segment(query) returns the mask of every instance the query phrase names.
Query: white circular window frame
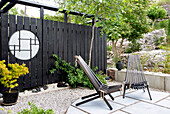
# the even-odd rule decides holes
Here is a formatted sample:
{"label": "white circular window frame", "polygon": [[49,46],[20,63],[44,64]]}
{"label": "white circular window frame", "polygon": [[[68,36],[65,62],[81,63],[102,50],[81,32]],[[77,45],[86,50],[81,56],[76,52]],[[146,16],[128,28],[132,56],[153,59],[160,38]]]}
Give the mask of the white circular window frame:
{"label": "white circular window frame", "polygon": [[[29,60],[35,57],[37,54],[39,50],[39,40],[37,36],[32,32],[27,30],[19,30],[21,31],[17,31],[13,34],[12,35],[10,38],[8,45],[9,45],[9,49],[13,56],[14,55],[17,59],[24,60]],[[14,51],[15,49],[15,53]]]}

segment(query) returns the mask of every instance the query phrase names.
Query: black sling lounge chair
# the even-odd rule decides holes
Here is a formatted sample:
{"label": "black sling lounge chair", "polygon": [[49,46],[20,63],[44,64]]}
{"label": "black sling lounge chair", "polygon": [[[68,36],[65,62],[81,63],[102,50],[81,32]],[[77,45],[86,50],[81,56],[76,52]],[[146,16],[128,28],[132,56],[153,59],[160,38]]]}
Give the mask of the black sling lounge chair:
{"label": "black sling lounge chair", "polygon": [[[89,98],[89,99],[83,101],[76,104],[76,106],[78,106],[85,103],[96,99],[102,97],[105,102],[110,109],[111,111],[112,109],[112,108],[108,101],[107,100],[107,99],[103,96],[108,95],[110,96],[112,100],[114,100],[113,96],[110,93],[118,91],[120,91],[121,85],[108,86],[103,84],[97,77],[94,72],[93,72],[82,58],[81,56],[75,56],[76,59],[84,71],[88,77],[90,81],[94,87],[96,91],[96,93],[92,94],[91,94],[87,96],[82,97],[82,99],[84,99]],[[93,98],[90,98],[91,96]]]}
{"label": "black sling lounge chair", "polygon": [[125,98],[125,93],[126,89],[131,89],[129,88],[136,89],[143,89],[144,92],[146,91],[144,89],[147,88],[150,99],[151,100],[152,100],[149,89],[149,85],[145,78],[143,70],[141,64],[140,60],[138,55],[129,55],[128,60],[127,70],[124,83],[123,84],[124,88],[123,86],[123,98]]}

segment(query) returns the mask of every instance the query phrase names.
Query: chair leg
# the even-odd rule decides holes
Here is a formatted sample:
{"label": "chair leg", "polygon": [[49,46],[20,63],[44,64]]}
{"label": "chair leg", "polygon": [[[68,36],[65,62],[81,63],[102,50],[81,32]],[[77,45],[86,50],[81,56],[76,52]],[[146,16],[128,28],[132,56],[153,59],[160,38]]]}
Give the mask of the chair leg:
{"label": "chair leg", "polygon": [[100,96],[95,96],[97,97],[94,97],[90,99],[88,99],[84,101],[77,103],[76,106],[78,106],[87,102],[94,100],[98,98],[100,98]]}
{"label": "chair leg", "polygon": [[114,98],[110,93],[108,94],[113,101],[114,99]]}
{"label": "chair leg", "polygon": [[126,88],[126,83],[124,86],[123,97],[124,98],[125,98],[125,94]]}
{"label": "chair leg", "polygon": [[105,97],[104,96],[104,100],[106,104],[107,104],[111,111],[113,109]]}
{"label": "chair leg", "polygon": [[99,94],[97,93],[93,93],[95,94],[92,94],[85,96],[80,99],[83,99],[88,98]]}
{"label": "chair leg", "polygon": [[143,92],[145,92],[145,87],[143,87]]}
{"label": "chair leg", "polygon": [[152,100],[151,96],[148,85],[146,86],[147,88],[150,99],[151,100]]}

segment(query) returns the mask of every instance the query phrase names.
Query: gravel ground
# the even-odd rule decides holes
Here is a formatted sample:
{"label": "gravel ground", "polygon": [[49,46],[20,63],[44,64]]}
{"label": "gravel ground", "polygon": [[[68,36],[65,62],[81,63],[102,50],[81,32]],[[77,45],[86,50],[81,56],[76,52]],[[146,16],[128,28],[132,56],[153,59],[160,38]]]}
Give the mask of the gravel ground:
{"label": "gravel ground", "polygon": [[[95,93],[95,90],[91,90],[87,88],[78,87],[80,88],[70,89],[72,88],[68,89],[56,90],[48,92],[43,92],[39,94],[34,94],[34,93],[28,96],[19,96],[18,100],[16,105],[10,106],[0,106],[0,108],[4,108],[6,110],[11,110],[12,112],[12,114],[16,114],[26,108],[30,109],[28,103],[29,101],[34,103],[37,107],[40,107],[46,109],[53,109],[55,112],[55,114],[62,114],[66,113],[67,110],[72,103],[83,96],[90,94]],[[108,85],[113,85],[119,83],[117,82],[108,82]],[[2,102],[2,98],[0,101],[1,102]]]}
{"label": "gravel ground", "polygon": [[[36,106],[40,108],[40,107],[46,109],[53,109],[55,113],[56,114],[65,114],[70,105],[78,99],[82,97],[83,96],[90,94],[95,93],[95,90],[91,90],[87,88],[85,88],[79,87],[74,89],[68,88],[60,90],[55,90],[48,92],[41,92],[38,94],[31,93],[33,94],[26,96],[19,96],[17,104],[12,106],[0,106],[0,108],[5,108],[5,110],[11,110],[12,112],[12,114],[16,114],[26,108],[30,109],[29,108],[28,102],[30,101],[30,102],[32,101]],[[119,84],[121,83],[113,81],[112,82],[108,82],[108,85],[112,85]],[[151,87],[151,90],[157,91],[161,91],[160,90],[152,89]],[[0,99],[0,102],[2,102],[2,99]],[[5,112],[4,114],[6,114]]]}

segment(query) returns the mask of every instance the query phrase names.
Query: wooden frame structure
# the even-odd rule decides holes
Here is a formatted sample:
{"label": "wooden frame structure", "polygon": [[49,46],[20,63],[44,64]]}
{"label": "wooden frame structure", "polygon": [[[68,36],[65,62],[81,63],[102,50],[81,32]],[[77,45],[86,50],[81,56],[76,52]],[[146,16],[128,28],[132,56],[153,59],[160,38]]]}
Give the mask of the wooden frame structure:
{"label": "wooden frame structure", "polygon": [[146,91],[144,89],[147,88],[150,99],[151,100],[152,100],[151,95],[149,89],[149,85],[145,78],[143,70],[141,64],[140,60],[138,55],[129,55],[128,59],[128,63],[127,70],[124,83],[123,92],[123,98],[125,98],[125,93],[126,89],[131,89],[129,88],[136,89],[143,89],[144,92]]}
{"label": "wooden frame structure", "polygon": [[[104,96],[107,95],[109,95],[112,100],[114,100],[113,96],[110,94],[113,92],[120,91],[121,85],[108,86],[103,84],[97,77],[95,74],[89,67],[82,58],[81,56],[75,56],[76,59],[86,74],[92,84],[96,91],[96,93],[92,94],[91,94],[87,96],[82,97],[82,99],[87,99],[88,100],[85,100],[76,104],[76,106],[78,106],[85,103],[96,99],[101,97],[105,102],[111,111],[113,109],[112,107]],[[91,98],[89,99],[86,98]],[[94,96],[96,97],[93,97]]]}

